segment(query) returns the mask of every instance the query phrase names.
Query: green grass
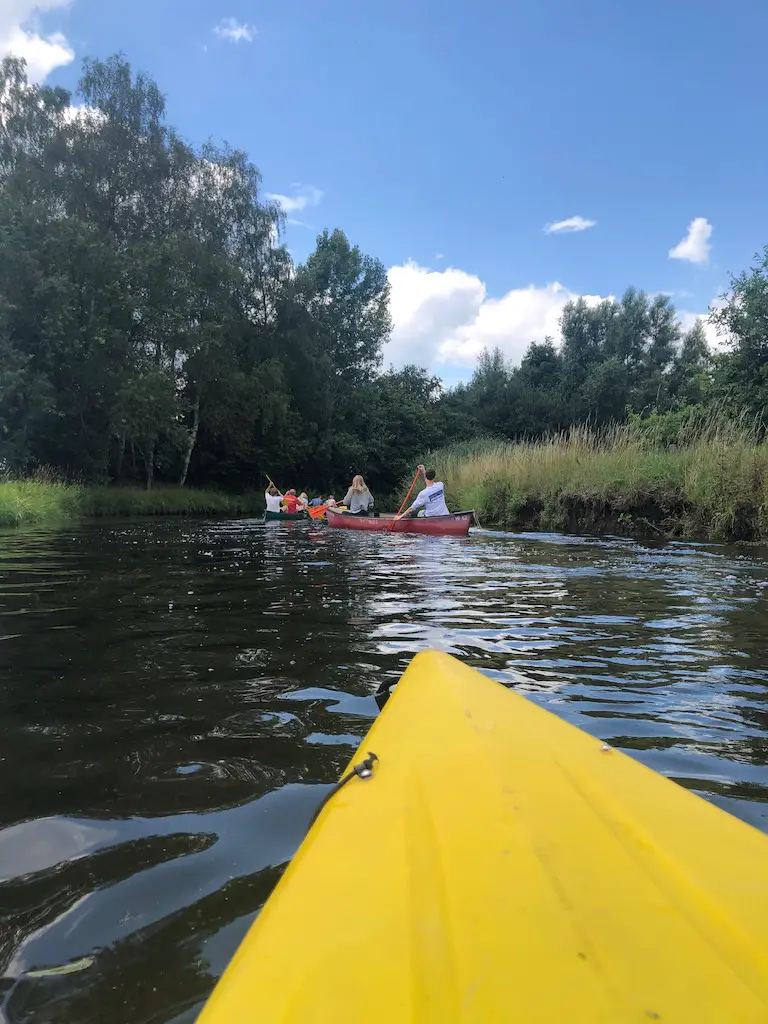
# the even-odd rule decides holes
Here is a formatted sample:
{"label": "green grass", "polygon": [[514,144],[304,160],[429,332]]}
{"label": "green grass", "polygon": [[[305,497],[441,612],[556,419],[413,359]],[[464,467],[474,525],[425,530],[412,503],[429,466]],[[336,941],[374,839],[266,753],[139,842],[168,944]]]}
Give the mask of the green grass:
{"label": "green grass", "polygon": [[70,519],[80,514],[82,499],[82,488],[58,482],[32,479],[28,480],[6,480],[0,483],[0,525],[12,526]]}
{"label": "green grass", "polygon": [[483,440],[460,444],[435,452],[429,458],[445,483],[451,507],[474,508],[485,525],[511,529],[533,529],[724,540],[768,540],[768,443],[758,443],[752,430],[738,424],[712,423],[702,426],[697,435],[682,438],[679,447],[663,447],[630,426],[619,426],[597,433],[581,427],[541,441],[522,443]]}
{"label": "green grass", "polygon": [[115,517],[177,515],[231,516],[262,513],[263,497],[260,493],[235,496],[213,491],[197,490],[172,486],[159,486],[148,492],[139,488],[86,486],[71,484],[52,479],[0,480],[0,525],[11,526],[70,520],[74,518],[111,516]]}
{"label": "green grass", "polygon": [[191,489],[174,486],[156,486],[150,492],[139,488],[119,487],[88,487],[83,489],[82,514],[88,516],[149,516],[194,515],[229,516],[262,513],[264,509],[264,499],[262,494],[230,495],[221,492]]}

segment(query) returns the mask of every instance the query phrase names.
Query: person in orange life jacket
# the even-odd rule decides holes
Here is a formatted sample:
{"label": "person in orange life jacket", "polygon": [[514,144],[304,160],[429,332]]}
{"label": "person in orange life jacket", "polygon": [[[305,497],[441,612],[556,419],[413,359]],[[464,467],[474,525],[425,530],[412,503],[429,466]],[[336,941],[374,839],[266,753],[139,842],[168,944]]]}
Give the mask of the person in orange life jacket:
{"label": "person in orange life jacket", "polygon": [[289,489],[286,493],[283,502],[283,510],[290,514],[294,514],[300,510],[300,505],[295,489]]}
{"label": "person in orange life jacket", "polygon": [[446,516],[450,515],[445,499],[443,483],[436,480],[436,471],[431,468],[427,470],[420,466],[420,470],[424,473],[426,486],[418,495],[410,507],[404,512],[402,517],[412,517],[418,515],[419,511],[423,509],[423,516],[428,517]]}

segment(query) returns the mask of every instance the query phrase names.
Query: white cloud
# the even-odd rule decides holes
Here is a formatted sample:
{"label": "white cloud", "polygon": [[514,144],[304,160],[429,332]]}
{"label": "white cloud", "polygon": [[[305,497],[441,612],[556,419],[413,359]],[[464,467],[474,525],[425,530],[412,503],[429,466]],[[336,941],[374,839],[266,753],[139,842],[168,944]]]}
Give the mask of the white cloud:
{"label": "white cloud", "polygon": [[205,190],[210,194],[223,194],[224,190],[234,184],[236,172],[230,167],[214,161],[202,159],[191,175],[191,186],[196,192]]}
{"label": "white cloud", "polygon": [[43,35],[40,24],[41,17],[45,12],[68,6],[69,0],[0,0],[0,59],[9,55],[25,59],[27,63],[27,75],[31,82],[42,82],[56,68],[70,63],[74,58],[74,51],[61,31]]}
{"label": "white cloud", "polygon": [[74,104],[65,108],[63,112],[63,118],[66,123],[72,123],[78,121],[87,126],[94,128],[103,124],[106,120],[106,115],[101,111],[96,108],[87,106],[84,104]]}
{"label": "white cloud", "polygon": [[242,41],[248,42],[252,42],[257,34],[257,30],[254,26],[239,22],[233,17],[229,17],[222,20],[213,30],[214,34],[233,43],[238,43]]}
{"label": "white cloud", "polygon": [[707,341],[710,347],[715,350],[721,350],[724,346],[724,339],[719,338],[715,326],[708,322],[709,313],[694,313],[689,311],[681,310],[678,313],[682,330],[686,333],[698,320],[702,323]]}
{"label": "white cloud", "polygon": [[292,183],[291,187],[294,191],[293,196],[279,193],[267,193],[267,199],[278,203],[286,214],[297,213],[319,203],[324,195],[323,191],[314,187],[303,186],[299,183]]}
{"label": "white cloud", "polygon": [[[391,289],[390,310],[393,321],[392,339],[385,351],[385,359],[399,366],[412,362],[434,369],[439,366],[471,368],[482,349],[498,346],[513,363],[519,363],[531,341],[543,341],[547,335],[559,340],[559,320],[564,304],[577,296],[558,282],[512,289],[498,299],[488,297],[486,287],[479,277],[456,268],[434,271],[409,261],[403,265],[392,267],[388,274]],[[591,303],[601,300],[599,296],[584,296]]]}
{"label": "white cloud", "polygon": [[686,331],[691,328],[697,320],[701,321],[704,328],[706,339],[711,348],[717,351],[723,351],[727,344],[727,338],[723,335],[718,335],[716,326],[708,322],[711,313],[720,309],[725,305],[726,301],[722,293],[718,293],[711,301],[707,312],[701,313],[692,312],[682,309],[678,311],[682,329]]}
{"label": "white cloud", "polygon": [[712,226],[705,217],[696,217],[689,223],[687,235],[675,246],[669,250],[669,258],[684,260],[694,263],[706,263],[709,257],[710,249],[709,239],[713,230]]}
{"label": "white cloud", "polygon": [[571,217],[557,222],[547,223],[544,228],[545,234],[555,234],[580,232],[596,226],[596,221],[587,219],[579,215]]}

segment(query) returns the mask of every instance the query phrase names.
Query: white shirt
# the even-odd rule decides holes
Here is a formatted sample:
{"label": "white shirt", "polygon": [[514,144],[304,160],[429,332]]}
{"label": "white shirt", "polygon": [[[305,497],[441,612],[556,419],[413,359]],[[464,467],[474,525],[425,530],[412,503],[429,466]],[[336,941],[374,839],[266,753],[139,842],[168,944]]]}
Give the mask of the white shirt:
{"label": "white shirt", "polygon": [[445,501],[444,492],[444,486],[442,482],[436,481],[432,485],[424,488],[419,494],[413,503],[412,509],[417,509],[424,508],[426,517],[444,516],[451,515]]}
{"label": "white shirt", "polygon": [[266,510],[272,512],[281,512],[281,495],[272,495],[265,491]]}

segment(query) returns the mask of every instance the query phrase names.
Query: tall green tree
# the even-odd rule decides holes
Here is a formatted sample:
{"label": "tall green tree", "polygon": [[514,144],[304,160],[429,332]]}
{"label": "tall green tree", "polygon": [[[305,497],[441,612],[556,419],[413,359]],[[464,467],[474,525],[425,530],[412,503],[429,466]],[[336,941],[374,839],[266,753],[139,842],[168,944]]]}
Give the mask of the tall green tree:
{"label": "tall green tree", "polygon": [[756,259],[752,267],[731,280],[731,287],[721,306],[713,311],[710,318],[727,346],[727,352],[716,361],[715,385],[717,396],[734,412],[744,410],[762,418],[768,405],[768,246]]}
{"label": "tall green tree", "polygon": [[351,246],[343,231],[336,229],[331,233],[324,231],[318,237],[316,247],[305,264],[297,269],[296,295],[310,314],[315,328],[329,355],[334,375],[347,386],[371,378],[381,363],[383,346],[391,332],[391,320],[388,307],[389,285],[385,268],[379,260],[363,254],[357,246]]}
{"label": "tall green tree", "polygon": [[330,233],[326,230],[318,236],[316,248],[303,265],[298,267],[284,314],[294,338],[303,335],[299,343],[314,363],[314,386],[305,406],[299,406],[299,415],[310,420],[315,440],[311,460],[327,478],[339,472],[347,474],[358,471],[364,455],[354,425],[363,417],[358,389],[372,382],[382,359],[382,349],[390,334],[389,285],[385,268],[380,261],[362,253],[359,248],[350,244],[343,231],[338,229]]}
{"label": "tall green tree", "polygon": [[708,399],[711,389],[712,355],[707,341],[704,325],[698,319],[684,334],[680,348],[673,362],[669,377],[669,391],[674,408],[681,408],[702,404]]}

